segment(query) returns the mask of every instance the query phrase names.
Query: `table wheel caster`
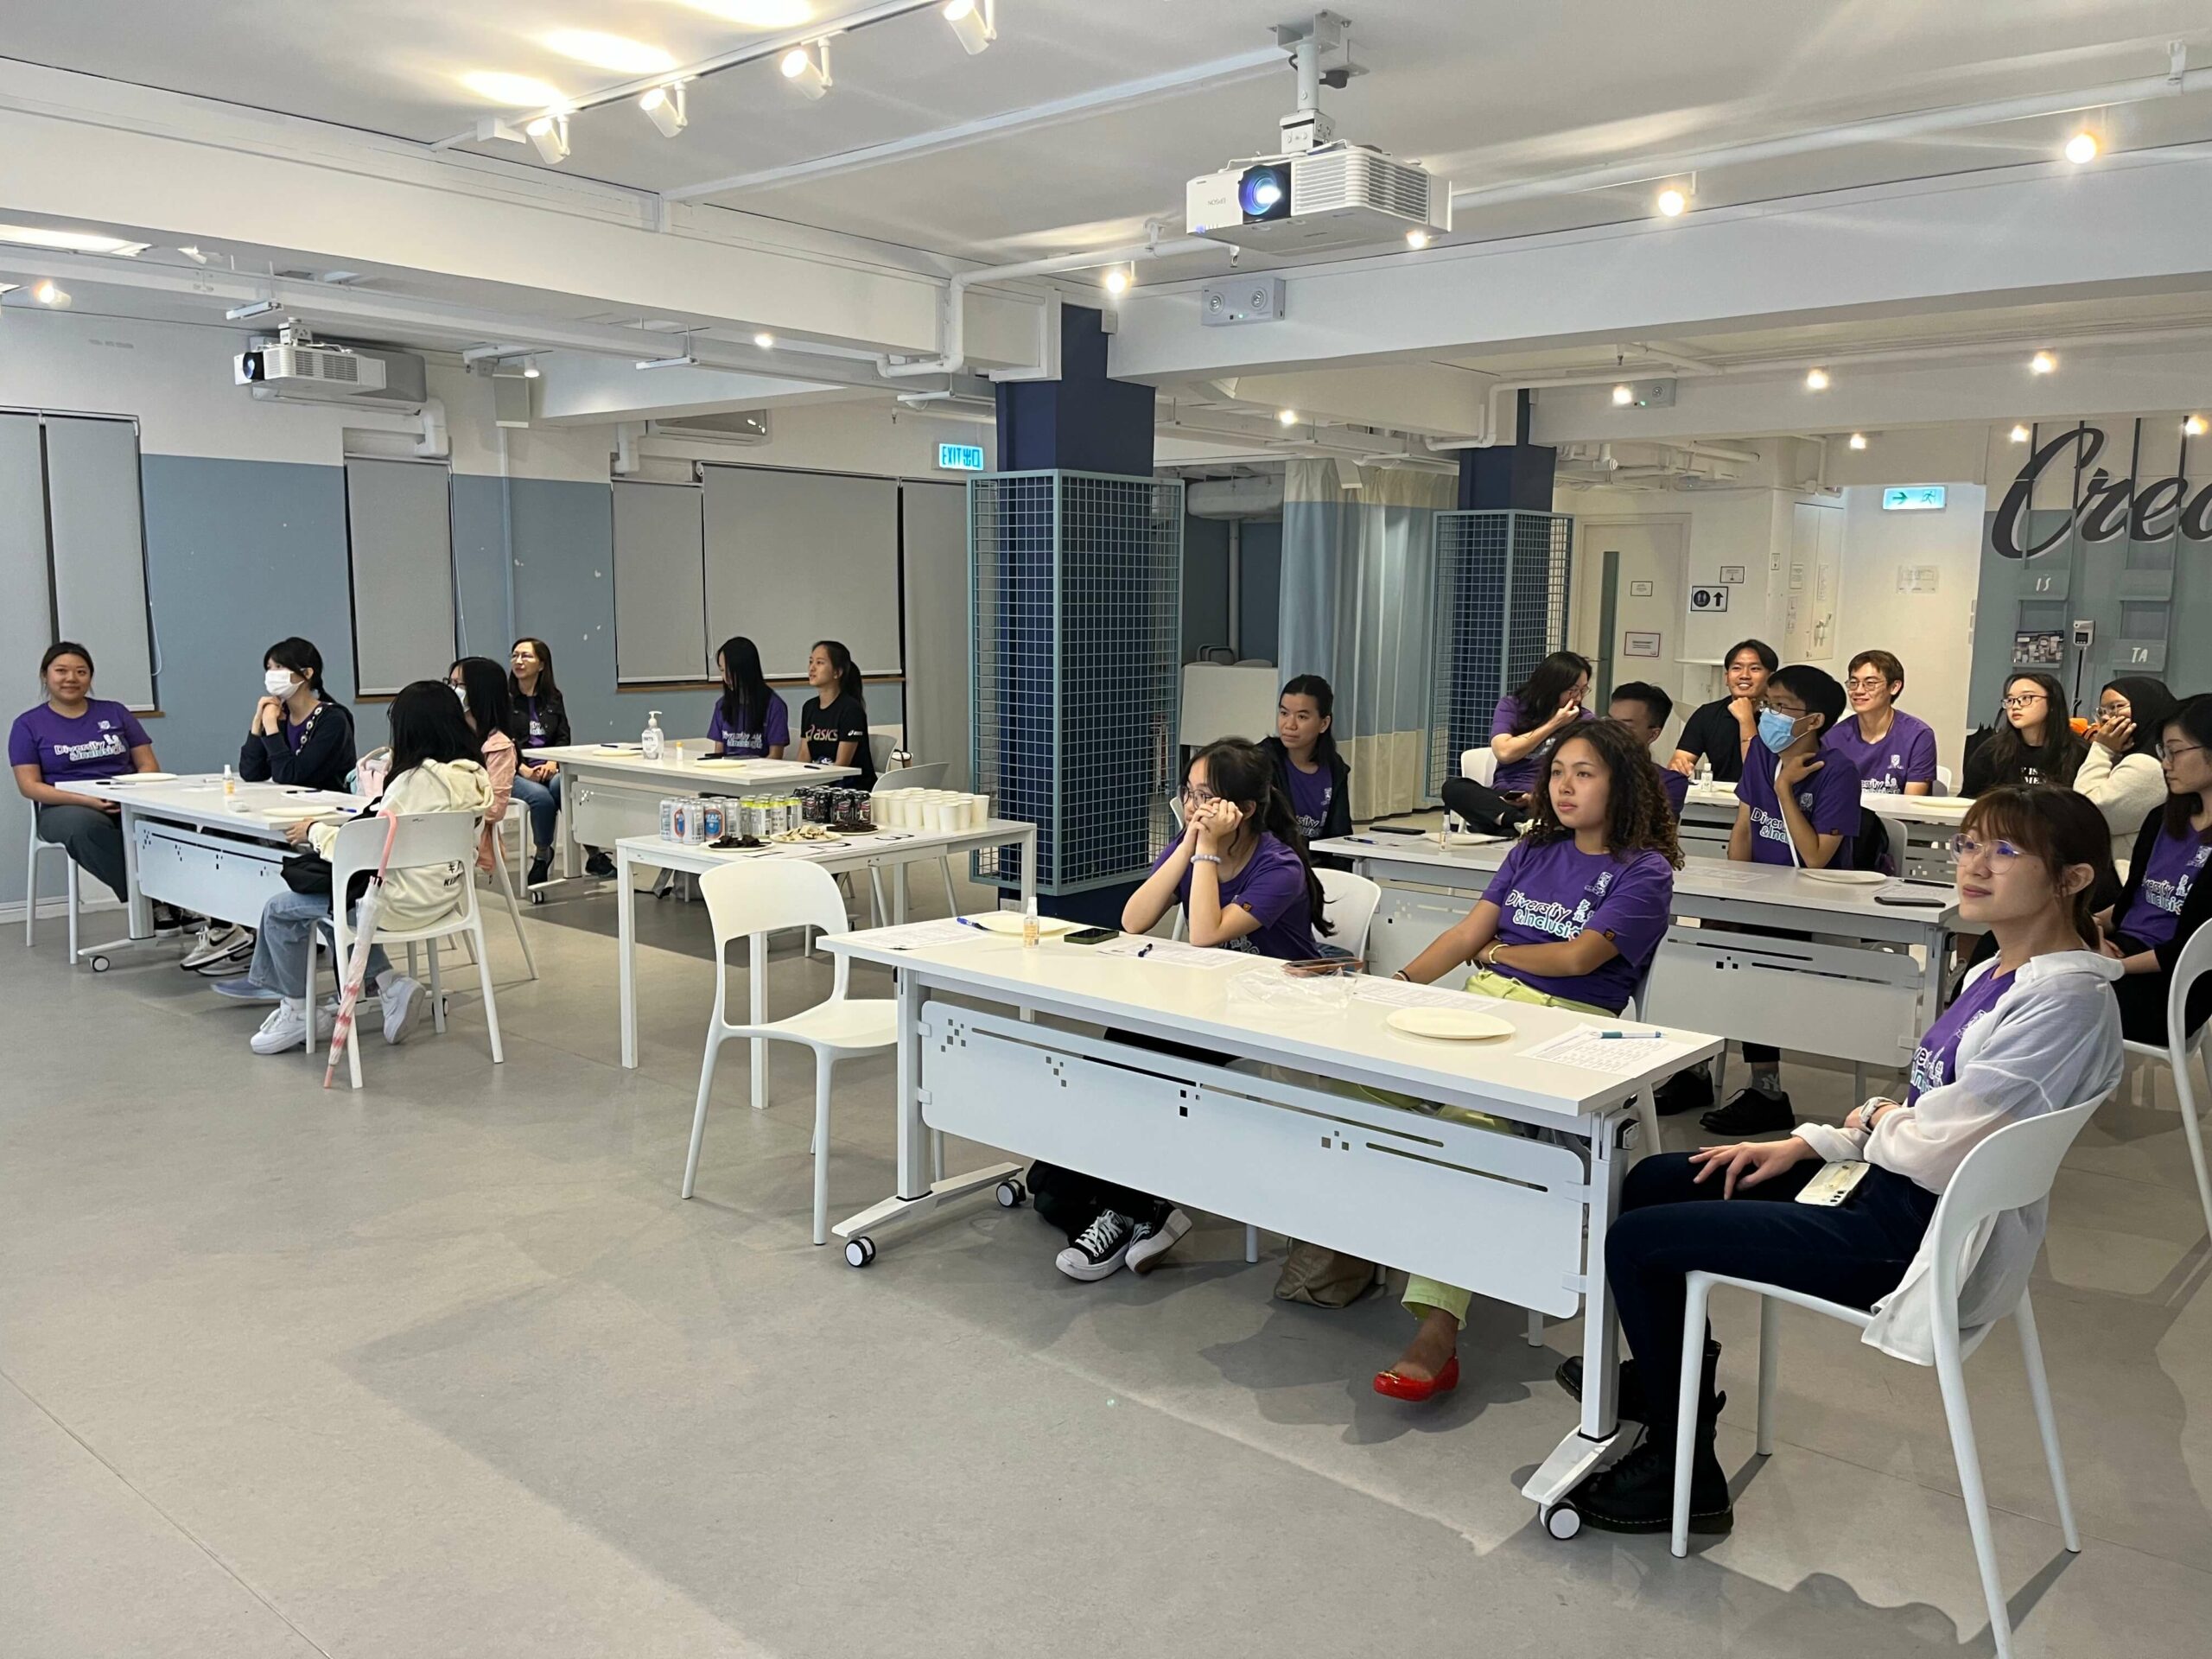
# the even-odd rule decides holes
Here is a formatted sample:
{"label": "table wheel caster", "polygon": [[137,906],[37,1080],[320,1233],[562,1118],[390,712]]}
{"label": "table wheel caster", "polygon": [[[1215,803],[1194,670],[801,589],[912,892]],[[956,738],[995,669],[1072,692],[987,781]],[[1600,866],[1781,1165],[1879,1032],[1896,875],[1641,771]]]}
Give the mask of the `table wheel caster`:
{"label": "table wheel caster", "polygon": [[872,1265],[876,1256],[876,1249],[871,1238],[859,1235],[846,1243],[845,1253],[848,1264],[858,1269]]}
{"label": "table wheel caster", "polygon": [[110,970],[111,960],[107,955],[96,955],[90,958],[90,969],[96,974],[104,974]]}
{"label": "table wheel caster", "polygon": [[528,901],[533,906],[542,906],[545,901],[545,894],[543,889],[537,887],[533,887],[528,890]]}
{"label": "table wheel caster", "polygon": [[1564,1501],[1540,1510],[1540,1517],[1546,1529],[1553,1538],[1564,1541],[1577,1537],[1582,1527],[1582,1518],[1579,1510],[1571,1501]]}
{"label": "table wheel caster", "polygon": [[1027,1198],[1027,1190],[1020,1179],[1011,1177],[999,1182],[996,1191],[997,1202],[1001,1208],[1012,1210],[1020,1207]]}

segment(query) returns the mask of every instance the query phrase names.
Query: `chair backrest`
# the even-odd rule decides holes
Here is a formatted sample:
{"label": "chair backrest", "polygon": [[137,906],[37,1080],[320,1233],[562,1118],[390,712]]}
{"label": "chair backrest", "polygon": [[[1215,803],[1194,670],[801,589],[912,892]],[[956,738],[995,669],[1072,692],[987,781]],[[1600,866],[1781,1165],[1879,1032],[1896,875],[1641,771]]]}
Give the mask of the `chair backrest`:
{"label": "chair backrest", "polygon": [[[1946,1187],[1930,1224],[1937,1304],[1954,1321],[1961,1275],[1961,1255],[1982,1222],[2047,1198],[2064,1156],[2088,1118],[2112,1092],[2108,1089],[2086,1102],[2009,1124],[1990,1134],[1968,1153]],[[1994,1318],[2012,1311],[2006,1308],[1992,1312]]]}
{"label": "chair backrest", "polygon": [[844,932],[849,925],[842,893],[830,873],[812,861],[796,858],[767,857],[730,862],[700,875],[698,887],[707,903],[719,953],[730,939],[795,927],[811,926],[829,934]]}
{"label": "chair backrest", "polygon": [[2212,928],[2201,926],[2187,938],[2171,976],[2167,1002],[2167,1025],[2169,1042],[2177,1066],[2183,1063],[2181,1056],[2190,1037],[2186,1016],[2190,996],[2196,982],[2212,969]]}
{"label": "chair backrest", "polygon": [[1494,751],[1487,745],[1465,750],[1461,756],[1461,775],[1486,787],[1493,787],[1497,763]]}
{"label": "chair backrest", "polygon": [[1852,868],[1903,875],[1906,868],[1907,841],[1904,825],[1868,807],[1862,806],[1859,830],[1853,841]]}
{"label": "chair backrest", "polygon": [[1949,796],[1955,793],[1954,772],[1950,767],[1939,764],[1936,769],[1936,794]]}
{"label": "chair backrest", "polygon": [[940,789],[944,787],[950,765],[950,761],[938,761],[885,772],[879,776],[873,792],[880,793],[891,790],[912,789]]}
{"label": "chair backrest", "polygon": [[903,745],[903,728],[895,726],[871,726],[868,729],[868,752],[874,770],[880,774],[890,766],[893,753]]}
{"label": "chair backrest", "polygon": [[473,904],[474,883],[464,874],[474,867],[482,822],[476,814],[464,811],[437,811],[398,815],[389,861],[383,857],[388,820],[381,815],[365,815],[341,827],[332,848],[333,894],[344,893],[354,875],[374,873],[383,861],[388,873],[452,867],[457,871],[454,899],[457,908]]}
{"label": "chair backrest", "polygon": [[1335,931],[1319,936],[1323,942],[1350,951],[1355,957],[1364,957],[1372,920],[1381,900],[1382,890],[1377,882],[1356,874],[1325,868],[1317,871],[1324,895],[1324,915]]}

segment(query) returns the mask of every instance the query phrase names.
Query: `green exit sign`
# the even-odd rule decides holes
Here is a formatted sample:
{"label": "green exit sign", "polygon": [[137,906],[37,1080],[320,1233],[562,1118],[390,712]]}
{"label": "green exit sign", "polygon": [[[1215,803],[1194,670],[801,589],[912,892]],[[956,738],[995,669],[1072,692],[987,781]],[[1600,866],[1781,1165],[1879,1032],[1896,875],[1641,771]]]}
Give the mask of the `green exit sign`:
{"label": "green exit sign", "polygon": [[985,455],[982,447],[941,442],[938,447],[938,464],[940,469],[981,473],[985,469]]}

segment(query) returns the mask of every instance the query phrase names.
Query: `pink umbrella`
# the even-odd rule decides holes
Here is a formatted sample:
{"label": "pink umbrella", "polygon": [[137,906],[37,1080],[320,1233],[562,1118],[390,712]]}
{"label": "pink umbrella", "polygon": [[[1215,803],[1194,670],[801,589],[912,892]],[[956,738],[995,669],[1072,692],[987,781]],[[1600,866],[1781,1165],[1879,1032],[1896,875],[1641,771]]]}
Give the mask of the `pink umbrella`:
{"label": "pink umbrella", "polygon": [[[323,1087],[329,1089],[352,1032],[354,1011],[365,983],[368,959],[372,951],[382,887],[396,837],[397,817],[386,810],[378,814],[387,823],[384,845],[375,874],[356,911],[354,940],[335,1020]],[[344,893],[334,891],[333,907],[346,901]]]}

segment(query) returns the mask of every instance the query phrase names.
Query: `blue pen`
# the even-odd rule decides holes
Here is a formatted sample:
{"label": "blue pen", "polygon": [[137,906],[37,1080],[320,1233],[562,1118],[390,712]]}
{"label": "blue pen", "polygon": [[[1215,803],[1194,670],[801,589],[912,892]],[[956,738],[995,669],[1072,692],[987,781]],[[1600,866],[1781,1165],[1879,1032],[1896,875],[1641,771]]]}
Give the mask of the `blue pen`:
{"label": "blue pen", "polygon": [[1605,1030],[1595,1033],[1599,1039],[1663,1039],[1665,1033],[1658,1031],[1633,1031]]}
{"label": "blue pen", "polygon": [[953,918],[961,925],[982,931],[991,931],[983,927],[982,924],[967,917],[957,917]]}

